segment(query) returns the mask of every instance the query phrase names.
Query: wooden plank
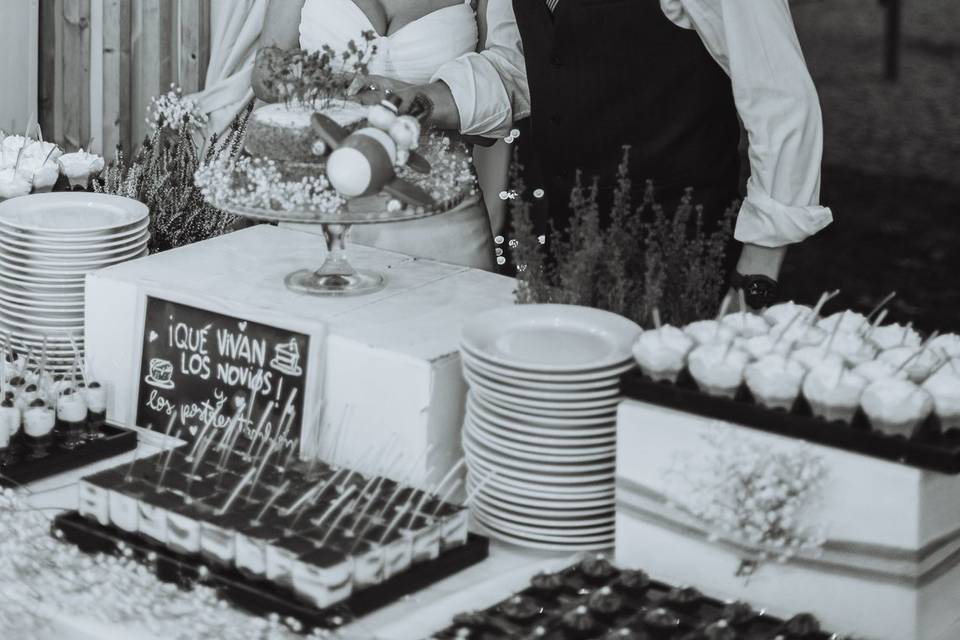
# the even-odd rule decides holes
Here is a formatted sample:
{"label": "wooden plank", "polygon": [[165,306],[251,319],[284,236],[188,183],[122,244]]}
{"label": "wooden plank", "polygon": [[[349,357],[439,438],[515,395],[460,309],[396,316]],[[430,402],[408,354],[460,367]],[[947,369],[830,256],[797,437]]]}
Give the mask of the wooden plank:
{"label": "wooden plank", "polygon": [[179,48],[178,52],[179,84],[185,94],[200,91],[204,86],[206,71],[209,60],[210,34],[210,0],[179,0]]}
{"label": "wooden plank", "polygon": [[104,0],[103,19],[102,65],[103,73],[103,149],[106,156],[112,157],[116,147],[121,146],[128,154],[131,150],[131,99],[130,95],[131,79],[130,75],[131,9],[129,0]]}
{"label": "wooden plank", "polygon": [[53,0],[53,62],[54,75],[53,84],[53,123],[52,131],[45,134],[60,145],[64,144],[65,132],[64,70],[63,66],[64,46],[64,33],[63,6],[64,0]]}
{"label": "wooden plank", "polygon": [[[54,113],[55,109],[56,94],[55,90],[56,84],[56,15],[54,3],[48,0],[39,4],[39,44],[38,48],[39,72],[38,120],[41,126],[45,136],[55,139]],[[7,126],[7,122],[0,122],[0,127]]]}
{"label": "wooden plank", "polygon": [[135,4],[134,27],[132,44],[134,72],[132,86],[133,98],[132,102],[133,110],[132,125],[135,145],[147,134],[147,128],[144,120],[147,116],[151,99],[168,91],[173,78],[171,35],[173,13],[171,0],[140,0]]}
{"label": "wooden plank", "polygon": [[63,133],[62,142],[69,150],[87,146],[90,138],[90,97],[89,93],[90,71],[90,0],[63,0],[63,44],[61,62],[63,70],[63,93],[58,101],[63,102]]}

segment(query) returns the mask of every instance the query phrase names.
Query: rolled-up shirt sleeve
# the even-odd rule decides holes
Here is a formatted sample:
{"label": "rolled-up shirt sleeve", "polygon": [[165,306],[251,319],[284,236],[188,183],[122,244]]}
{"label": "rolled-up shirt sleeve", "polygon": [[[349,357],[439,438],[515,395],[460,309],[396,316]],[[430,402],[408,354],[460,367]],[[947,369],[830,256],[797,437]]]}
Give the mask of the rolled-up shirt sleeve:
{"label": "rolled-up shirt sleeve", "polygon": [[776,247],[797,243],[816,233],[832,222],[832,212],[819,204],[823,137],[822,117],[818,96],[804,59],[790,12],[788,0],[660,0],[666,15],[679,25],[696,29],[710,52],[731,77],[735,102],[749,137],[749,158],[751,169],[746,196],[737,219],[735,236],[738,241],[768,247]]}
{"label": "rolled-up shirt sleeve", "polygon": [[434,75],[431,81],[442,81],[450,88],[459,111],[462,134],[490,137],[502,137],[508,134],[514,122],[529,115],[530,103],[522,45],[512,6],[511,0],[488,0],[485,12],[487,31],[483,49],[476,53],[470,53],[444,64]]}

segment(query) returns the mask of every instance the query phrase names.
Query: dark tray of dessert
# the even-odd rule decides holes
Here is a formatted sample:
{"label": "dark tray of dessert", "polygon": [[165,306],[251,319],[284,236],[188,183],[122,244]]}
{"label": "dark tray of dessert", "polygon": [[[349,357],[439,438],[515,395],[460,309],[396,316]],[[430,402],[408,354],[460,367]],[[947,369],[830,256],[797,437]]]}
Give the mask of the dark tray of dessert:
{"label": "dark tray of dessert", "polygon": [[135,449],[137,445],[137,432],[107,423],[97,423],[82,429],[80,435],[68,434],[63,430],[55,429],[44,442],[29,437],[22,431],[12,438],[0,463],[0,486],[16,487],[90,465]]}
{"label": "dark tray of dessert", "polygon": [[788,620],[773,617],[742,602],[726,603],[706,596],[693,587],[677,587],[653,580],[641,570],[619,570],[602,556],[595,556],[559,572],[534,576],[528,588],[485,610],[456,615],[451,626],[433,636],[434,640],[472,639],[613,640],[825,640],[837,637],[822,630],[818,620],[810,614],[799,614]]}
{"label": "dark tray of dessert", "polygon": [[851,424],[832,422],[815,416],[802,394],[789,412],[767,408],[757,403],[743,384],[734,399],[712,396],[700,390],[687,370],[682,371],[676,383],[656,382],[634,369],[621,378],[621,390],[624,397],[764,431],[833,447],[860,454],[905,464],[913,467],[949,474],[960,474],[960,429],[942,429],[938,418],[932,414],[910,438],[886,434],[873,430],[867,417],[859,409]]}
{"label": "dark tray of dessert", "polygon": [[129,550],[155,567],[159,578],[187,585],[200,579],[217,587],[225,599],[259,614],[274,613],[299,619],[304,630],[336,628],[485,559],[489,540],[467,533],[467,510],[444,501],[438,486],[432,492],[402,485],[381,476],[367,476],[345,467],[292,461],[292,452],[283,463],[272,451],[231,450],[228,428],[221,433],[198,439],[189,451],[174,449],[84,478],[79,485],[79,511],[59,516],[54,523],[54,533],[90,552]]}
{"label": "dark tray of dessert", "polygon": [[54,533],[88,553],[131,554],[153,570],[158,579],[188,589],[200,582],[216,589],[225,600],[256,615],[278,614],[283,618],[292,617],[301,622],[304,634],[314,629],[331,630],[345,625],[371,612],[395,602],[484,560],[488,556],[489,539],[469,533],[466,543],[442,554],[436,559],[421,563],[377,585],[355,592],[346,600],[322,610],[303,600],[292,590],[264,580],[253,579],[237,570],[224,567],[207,561],[201,556],[188,556],[175,553],[163,546],[113,527],[104,527],[72,511],[57,516],[53,524]]}

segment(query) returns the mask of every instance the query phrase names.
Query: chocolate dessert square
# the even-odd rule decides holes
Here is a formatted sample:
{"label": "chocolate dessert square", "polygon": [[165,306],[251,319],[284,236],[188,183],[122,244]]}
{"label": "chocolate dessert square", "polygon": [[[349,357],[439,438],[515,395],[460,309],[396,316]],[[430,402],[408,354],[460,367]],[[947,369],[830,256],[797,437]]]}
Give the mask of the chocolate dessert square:
{"label": "chocolate dessert square", "polygon": [[267,557],[267,548],[271,543],[284,537],[283,531],[274,525],[265,523],[255,524],[249,523],[245,526],[241,527],[236,536],[235,543],[235,555],[234,564],[242,573],[258,578],[266,577]]}

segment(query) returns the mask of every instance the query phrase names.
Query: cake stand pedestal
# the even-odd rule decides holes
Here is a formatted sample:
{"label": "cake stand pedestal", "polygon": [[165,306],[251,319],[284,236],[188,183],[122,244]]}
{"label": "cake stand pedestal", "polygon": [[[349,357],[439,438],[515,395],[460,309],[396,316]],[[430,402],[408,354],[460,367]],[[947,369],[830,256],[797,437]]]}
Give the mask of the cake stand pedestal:
{"label": "cake stand pedestal", "polygon": [[[352,296],[374,293],[384,288],[387,280],[385,275],[375,271],[356,269],[349,263],[348,256],[347,232],[355,224],[394,223],[429,217],[443,213],[436,210],[409,210],[389,211],[384,209],[365,211],[345,206],[332,211],[283,211],[268,209],[241,208],[211,201],[213,205],[228,213],[264,222],[281,222],[319,225],[326,240],[328,252],[321,266],[315,270],[301,269],[287,275],[283,281],[288,289],[300,294],[316,296]],[[382,199],[376,198],[377,202],[382,204]]]}

